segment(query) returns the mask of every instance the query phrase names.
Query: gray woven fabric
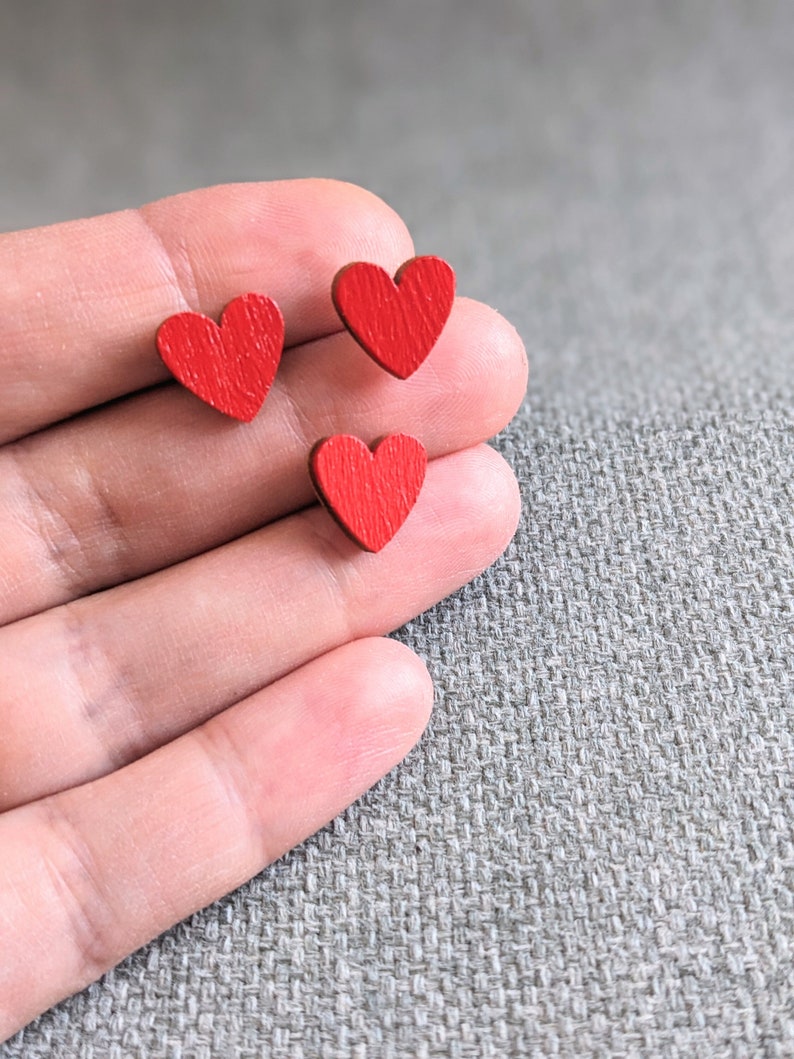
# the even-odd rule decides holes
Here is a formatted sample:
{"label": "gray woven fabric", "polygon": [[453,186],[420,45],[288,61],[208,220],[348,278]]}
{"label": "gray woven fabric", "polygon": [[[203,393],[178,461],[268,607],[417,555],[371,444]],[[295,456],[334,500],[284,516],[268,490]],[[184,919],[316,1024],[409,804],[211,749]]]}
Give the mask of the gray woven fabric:
{"label": "gray woven fabric", "polygon": [[397,634],[428,660],[437,688],[437,709],[425,738],[405,763],[339,819],[241,890],[158,939],[87,991],[46,1014],[1,1049],[2,1059],[170,1057],[794,1056],[794,680],[794,135],[794,13],[788,3],[576,2],[231,4],[59,5],[54,1],[0,13],[0,86],[6,226],[19,226],[125,205],[211,181],[317,173],[349,178],[382,194],[409,220],[421,251],[444,254],[457,266],[462,291],[496,304],[516,322],[528,345],[533,379],[526,405],[497,443],[521,478],[525,513],[514,543],[495,568]]}

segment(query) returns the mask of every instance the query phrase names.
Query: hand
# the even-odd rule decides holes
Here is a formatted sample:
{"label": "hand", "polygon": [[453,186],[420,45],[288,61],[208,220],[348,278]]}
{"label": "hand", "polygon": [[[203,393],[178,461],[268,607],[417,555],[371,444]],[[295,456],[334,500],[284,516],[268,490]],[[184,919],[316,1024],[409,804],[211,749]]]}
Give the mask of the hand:
{"label": "hand", "polygon": [[[503,460],[482,442],[507,424],[525,392],[526,360],[516,333],[493,310],[460,298],[436,349],[407,382],[390,378],[341,329],[329,298],[333,274],[352,259],[374,260],[393,272],[413,251],[400,219],[365,191],[329,181],[293,181],[201,190],[123,213],[0,238],[0,883],[0,1041],[182,918],[231,891],[330,820],[398,762],[418,739],[431,709],[432,689],[425,666],[404,646],[383,636],[469,580],[499,556],[514,532],[519,506],[516,482]],[[285,315],[288,348],[261,414],[249,425],[226,419],[170,380],[156,354],[153,335],[164,318],[188,308],[214,315],[233,297],[250,289],[274,297]],[[377,555],[360,551],[316,505],[305,463],[314,441],[329,433],[350,432],[369,440],[394,430],[414,433],[432,457],[419,501],[397,536]]]}

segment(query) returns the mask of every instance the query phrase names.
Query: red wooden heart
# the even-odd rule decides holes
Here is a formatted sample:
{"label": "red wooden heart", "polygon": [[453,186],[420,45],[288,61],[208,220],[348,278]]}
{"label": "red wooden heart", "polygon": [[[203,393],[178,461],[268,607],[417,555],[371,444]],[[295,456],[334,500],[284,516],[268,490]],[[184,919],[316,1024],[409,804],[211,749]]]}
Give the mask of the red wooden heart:
{"label": "red wooden heart", "polygon": [[350,435],[336,435],[322,440],[315,445],[310,456],[310,473],[319,496],[344,531],[366,551],[376,552],[389,542],[404,522],[416,501],[424,480],[427,463],[426,451],[419,440],[407,434],[392,434],[382,439],[370,450],[362,440]]}
{"label": "red wooden heart", "polygon": [[378,265],[362,262],[350,264],[338,272],[332,284],[332,299],[342,320],[355,339],[374,360],[394,376],[405,380],[421,365],[437,341],[450,314],[454,300],[455,276],[450,264],[433,255],[412,258],[403,264],[393,279]]}
{"label": "red wooden heart", "polygon": [[263,294],[246,293],[229,302],[222,314],[220,326],[211,319],[199,313],[185,312],[171,316],[159,328],[156,339],[158,351],[166,365],[177,379],[203,401],[229,416],[248,422],[256,416],[270,389],[280,361],[284,339],[284,322],[277,304]]}

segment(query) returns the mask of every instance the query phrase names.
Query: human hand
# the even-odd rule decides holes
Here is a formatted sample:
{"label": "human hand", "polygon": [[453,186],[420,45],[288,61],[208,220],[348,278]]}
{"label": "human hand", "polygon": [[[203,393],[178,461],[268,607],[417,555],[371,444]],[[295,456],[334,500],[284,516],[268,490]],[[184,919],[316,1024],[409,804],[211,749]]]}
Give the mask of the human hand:
{"label": "human hand", "polygon": [[[514,532],[519,506],[516,482],[503,460],[482,442],[507,424],[525,392],[526,362],[520,340],[499,315],[461,298],[426,364],[406,382],[388,377],[341,329],[329,296],[334,272],[353,259],[374,260],[393,272],[413,251],[400,219],[366,191],[325,180],[209,188],[118,214],[0,237],[0,720],[0,1041],[176,922],[238,886],[338,814],[404,756],[425,728],[433,694],[427,670],[408,648],[383,636],[472,578],[500,554]],[[288,348],[261,414],[249,425],[228,420],[167,379],[153,342],[158,325],[170,315],[189,308],[215,316],[230,299],[250,289],[274,297],[285,315]],[[324,435],[348,431],[369,441],[392,430],[414,433],[432,457],[418,503],[395,539],[376,555],[360,551],[316,505],[305,461],[314,442]]]}

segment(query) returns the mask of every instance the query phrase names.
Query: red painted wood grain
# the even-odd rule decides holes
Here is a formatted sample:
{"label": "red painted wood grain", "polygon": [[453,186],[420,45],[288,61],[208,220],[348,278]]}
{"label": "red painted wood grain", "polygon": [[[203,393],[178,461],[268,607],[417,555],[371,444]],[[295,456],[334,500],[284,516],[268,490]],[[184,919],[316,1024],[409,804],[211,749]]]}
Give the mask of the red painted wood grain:
{"label": "red painted wood grain", "polygon": [[384,437],[370,448],[360,439],[351,435],[336,435],[323,439],[313,447],[309,463],[312,480],[320,498],[343,530],[366,551],[377,552],[391,540],[403,524],[414,506],[421,490],[427,468],[427,453],[420,441],[411,435],[397,433]]}
{"label": "red painted wood grain", "polygon": [[158,330],[156,342],[161,358],[175,377],[196,396],[222,413],[248,423],[259,411],[270,389],[280,361],[284,342],[284,320],[276,303],[263,294],[246,293],[229,302],[222,313],[220,325],[208,317],[195,312],[183,312],[169,317]]}
{"label": "red painted wood grain", "polygon": [[419,256],[406,261],[392,279],[383,267],[368,262],[355,262],[340,270],[332,283],[332,297],[337,311],[348,330],[365,351],[388,372],[401,379],[406,379],[420,367],[436,343],[451,312],[455,293],[455,273],[447,262],[436,256]]}

